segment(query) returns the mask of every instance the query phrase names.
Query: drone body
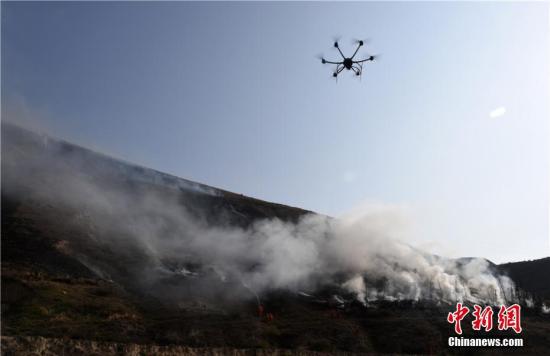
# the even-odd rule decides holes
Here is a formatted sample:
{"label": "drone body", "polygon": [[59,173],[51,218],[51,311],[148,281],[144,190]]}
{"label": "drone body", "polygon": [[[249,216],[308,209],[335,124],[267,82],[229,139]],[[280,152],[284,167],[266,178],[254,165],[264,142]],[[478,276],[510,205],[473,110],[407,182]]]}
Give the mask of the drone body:
{"label": "drone body", "polygon": [[333,77],[337,77],[344,69],[353,70],[356,76],[361,76],[363,71],[362,67],[364,62],[368,61],[372,61],[376,58],[372,55],[365,59],[359,60],[354,60],[355,56],[359,50],[365,43],[361,40],[357,41],[358,46],[355,51],[351,57],[345,57],[345,56],[340,49],[337,40],[334,44],[334,47],[338,50],[343,60],[338,62],[334,61],[329,61],[322,57],[321,60],[323,64],[335,64],[336,66],[335,70],[333,73]]}

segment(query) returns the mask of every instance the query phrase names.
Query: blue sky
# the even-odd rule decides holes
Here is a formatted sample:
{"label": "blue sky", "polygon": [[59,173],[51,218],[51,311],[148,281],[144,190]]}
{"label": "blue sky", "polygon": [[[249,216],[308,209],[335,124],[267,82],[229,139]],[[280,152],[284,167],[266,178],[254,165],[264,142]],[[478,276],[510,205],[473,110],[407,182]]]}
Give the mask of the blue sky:
{"label": "blue sky", "polygon": [[[498,262],[550,256],[548,225],[549,191],[549,29],[549,3],[464,2],[460,3],[245,3],[121,2],[54,3],[2,2],[2,91],[3,115],[15,115],[54,135],[136,163],[227,190],[337,216],[365,202],[405,207],[412,221],[410,242],[434,252],[452,256],[484,256]],[[372,39],[359,54],[382,53],[380,61],[367,63],[361,82],[347,72],[335,83],[331,76],[332,67],[322,65],[315,55],[338,58],[331,41],[338,34],[344,53],[355,50],[349,39],[355,37]]]}

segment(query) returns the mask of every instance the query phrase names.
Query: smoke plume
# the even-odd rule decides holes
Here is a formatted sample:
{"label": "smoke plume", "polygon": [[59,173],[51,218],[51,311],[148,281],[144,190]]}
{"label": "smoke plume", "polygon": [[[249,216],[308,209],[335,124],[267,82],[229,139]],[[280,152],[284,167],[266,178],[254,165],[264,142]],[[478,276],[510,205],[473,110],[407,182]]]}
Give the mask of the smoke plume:
{"label": "smoke plume", "polygon": [[[209,207],[197,207],[185,197],[200,195],[217,196],[217,191],[195,184],[183,184],[151,170],[131,166],[68,144],[4,125],[2,166],[3,194],[50,205],[63,212],[62,224],[73,227],[78,232],[67,238],[72,253],[84,264],[104,278],[112,278],[148,289],[172,278],[193,283],[193,289],[211,290],[216,285],[223,287],[223,293],[231,293],[231,286],[240,286],[255,298],[270,290],[314,291],[327,286],[333,286],[353,295],[364,304],[376,299],[397,300],[434,300],[444,302],[468,301],[497,304],[514,299],[514,287],[510,279],[494,272],[489,262],[483,259],[466,259],[452,260],[425,253],[401,241],[402,212],[386,208],[371,208],[337,219],[315,214],[307,214],[292,222],[273,218],[260,219],[241,226],[232,223],[230,215],[238,212],[233,206],[227,207],[228,216],[209,217]],[[126,265],[113,268],[113,262],[99,256],[97,251],[115,251]],[[184,293],[175,286],[169,293]]]}

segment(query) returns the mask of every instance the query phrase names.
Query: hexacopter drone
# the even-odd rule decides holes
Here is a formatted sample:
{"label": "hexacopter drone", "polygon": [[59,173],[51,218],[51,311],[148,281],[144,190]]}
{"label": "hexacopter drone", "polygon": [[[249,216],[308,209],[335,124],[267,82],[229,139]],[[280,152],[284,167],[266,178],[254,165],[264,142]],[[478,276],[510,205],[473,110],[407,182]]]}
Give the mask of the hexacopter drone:
{"label": "hexacopter drone", "polygon": [[353,70],[356,76],[361,76],[363,63],[367,61],[372,61],[377,57],[372,55],[365,59],[359,60],[354,60],[355,56],[359,50],[364,44],[363,40],[357,40],[358,47],[357,48],[351,57],[345,57],[340,49],[337,41],[334,42],[334,46],[338,51],[342,57],[343,60],[339,62],[326,60],[324,57],[320,57],[323,64],[335,64],[336,68],[333,73],[333,77],[337,78],[338,74],[339,74],[345,69],[349,70]]}

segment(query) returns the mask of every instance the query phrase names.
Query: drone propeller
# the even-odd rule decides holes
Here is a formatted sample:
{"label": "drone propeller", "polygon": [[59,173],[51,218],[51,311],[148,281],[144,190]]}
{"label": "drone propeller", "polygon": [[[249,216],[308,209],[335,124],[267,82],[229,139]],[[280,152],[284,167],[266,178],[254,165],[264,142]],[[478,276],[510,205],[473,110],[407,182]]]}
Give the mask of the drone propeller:
{"label": "drone propeller", "polygon": [[318,54],[317,53],[316,58],[322,62],[322,64],[325,64],[326,62],[326,60],[322,54]]}
{"label": "drone propeller", "polygon": [[361,46],[370,42],[368,38],[363,39],[358,39],[356,38],[352,39],[352,41],[353,44],[357,44]]}
{"label": "drone propeller", "polygon": [[381,54],[373,54],[375,55],[370,55],[369,58],[371,61],[378,60],[376,61],[380,60],[381,56]]}
{"label": "drone propeller", "polygon": [[362,66],[358,65],[354,68],[354,74],[353,76],[356,80],[361,81],[362,81],[362,78],[363,70]]}
{"label": "drone propeller", "polygon": [[332,37],[333,41],[333,47],[338,48],[339,48],[339,42],[342,36],[340,35],[336,35]]}

